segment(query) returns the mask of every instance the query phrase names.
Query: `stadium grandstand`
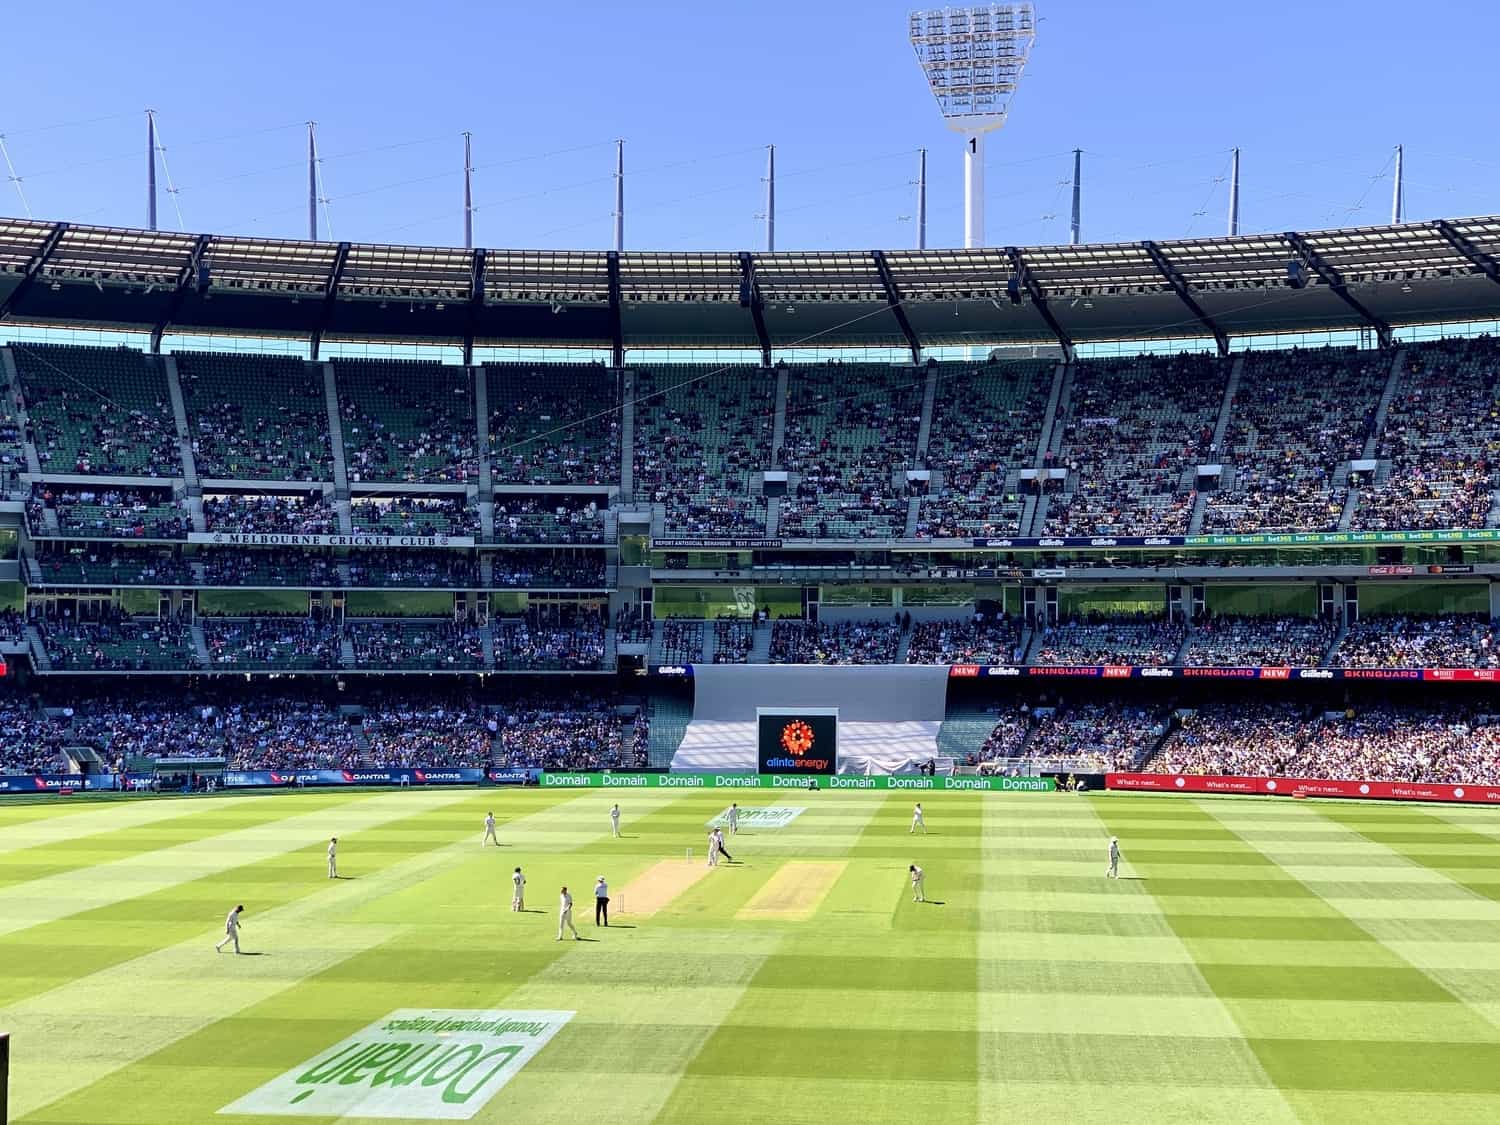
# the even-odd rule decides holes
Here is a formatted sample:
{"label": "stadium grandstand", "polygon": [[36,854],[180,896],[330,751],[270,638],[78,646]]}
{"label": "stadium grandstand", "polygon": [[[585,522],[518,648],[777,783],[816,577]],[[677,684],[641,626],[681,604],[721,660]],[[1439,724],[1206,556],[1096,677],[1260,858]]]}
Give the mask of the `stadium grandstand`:
{"label": "stadium grandstand", "polygon": [[[844,719],[897,747],[851,754],[850,769],[1096,775],[1128,769],[1472,781],[1496,772],[1484,686],[1500,675],[1493,576],[1500,573],[1500,343],[1484,331],[1500,317],[1500,218],[1299,233],[1071,247],[739,255],[476,251],[302,243],[0,220],[0,437],[9,600],[0,618],[7,770],[184,756],[268,768],[367,766],[662,767],[694,761],[717,675],[757,692],[784,668],[831,686],[846,669],[881,670],[895,699],[942,687],[922,711],[891,718],[868,692],[849,695]],[[358,354],[362,342],[394,334],[413,359]],[[733,363],[704,364],[710,348],[733,348]],[[164,734],[140,739],[142,713]]]}

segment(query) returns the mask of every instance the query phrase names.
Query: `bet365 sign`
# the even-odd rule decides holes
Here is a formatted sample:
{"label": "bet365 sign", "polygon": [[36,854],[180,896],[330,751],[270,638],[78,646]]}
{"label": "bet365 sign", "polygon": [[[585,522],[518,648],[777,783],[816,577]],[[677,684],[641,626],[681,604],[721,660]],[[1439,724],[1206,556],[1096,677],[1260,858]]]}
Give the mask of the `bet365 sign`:
{"label": "bet365 sign", "polygon": [[497,1011],[401,1009],[332,1046],[220,1110],[226,1114],[467,1120],[475,1116],[576,1013],[569,1011]]}

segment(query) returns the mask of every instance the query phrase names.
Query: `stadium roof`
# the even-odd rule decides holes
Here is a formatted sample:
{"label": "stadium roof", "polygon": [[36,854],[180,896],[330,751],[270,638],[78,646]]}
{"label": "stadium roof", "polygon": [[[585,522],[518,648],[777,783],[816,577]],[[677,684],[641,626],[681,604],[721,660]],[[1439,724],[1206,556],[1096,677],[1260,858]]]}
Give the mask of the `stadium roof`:
{"label": "stadium roof", "polygon": [[35,324],[95,325],[151,331],[156,342],[166,330],[307,336],[316,347],[323,337],[487,344],[624,347],[787,347],[985,345],[1217,337],[1222,348],[1229,337],[1292,331],[1370,329],[1386,339],[1395,325],[1500,319],[1500,216],[1385,226],[1171,241],[1015,248],[762,253],[455,249],[197,235],[0,218],[0,319]]}

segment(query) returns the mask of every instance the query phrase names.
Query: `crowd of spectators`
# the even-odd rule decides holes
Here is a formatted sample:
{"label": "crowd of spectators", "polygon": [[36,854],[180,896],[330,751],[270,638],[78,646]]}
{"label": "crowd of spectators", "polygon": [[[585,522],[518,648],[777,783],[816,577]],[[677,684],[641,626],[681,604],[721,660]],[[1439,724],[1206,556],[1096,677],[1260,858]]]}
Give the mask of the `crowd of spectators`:
{"label": "crowd of spectators", "polygon": [[65,745],[64,728],[30,698],[10,693],[0,697],[0,773],[27,773],[50,772],[62,767],[65,757],[61,748]]}
{"label": "crowd of spectators", "polygon": [[488,395],[490,460],[495,484],[558,484],[603,485],[619,482],[621,461],[621,421],[619,373],[598,365],[548,364],[542,367],[511,365],[486,365]]}
{"label": "crowd of spectators", "polygon": [[1388,478],[1362,489],[1352,525],[1355,530],[1390,530],[1476,528],[1486,527],[1494,499],[1496,457],[1500,454],[1500,401],[1497,397],[1500,357],[1493,337],[1432,342],[1406,348],[1403,366],[1379,436],[1376,456],[1390,461]]}
{"label": "crowd of spectators", "polygon": [[722,617],[714,621],[715,645],[713,659],[713,664],[747,664],[754,644],[755,618]]}
{"label": "crowd of spectators", "polygon": [[422,362],[378,359],[343,359],[335,361],[340,415],[350,482],[387,481],[413,482],[434,481],[461,482],[478,478],[472,389],[467,369]]}
{"label": "crowd of spectators", "polygon": [[287,615],[232,619],[205,616],[203,629],[211,665],[217,669],[270,670],[312,670],[333,669],[339,666],[340,642],[338,628],[329,622],[305,615]]}
{"label": "crowd of spectators", "polygon": [[500,670],[567,671],[596,671],[603,667],[605,648],[605,617],[600,611],[585,607],[564,606],[560,607],[530,608],[522,619],[500,619],[493,626],[495,667]]}
{"label": "crowd of spectators", "polygon": [[917,537],[921,538],[1018,535],[1023,503],[1013,471],[1033,467],[1056,362],[1049,360],[991,360],[983,365],[939,364],[926,462],[934,483],[920,503]]}
{"label": "crowd of spectators", "polygon": [[817,664],[828,665],[895,664],[901,639],[902,625],[893,622],[869,621],[827,623],[782,619],[773,623],[770,645],[769,662],[775,664]]}
{"label": "crowd of spectators", "polygon": [[196,467],[200,477],[219,479],[274,479],[331,481],[333,477],[326,396],[322,378],[292,357],[256,354],[178,352],[176,362],[188,416]]}
{"label": "crowd of spectators", "polygon": [[60,617],[38,618],[36,624],[54,671],[136,671],[195,668],[198,664],[188,624],[171,619],[133,618],[117,607],[106,607],[89,620],[77,619],[66,612]]}
{"label": "crowd of spectators", "polygon": [[604,540],[604,520],[599,498],[561,495],[533,496],[500,493],[496,495],[493,507],[493,541],[499,543],[542,544],[602,544]]}
{"label": "crowd of spectators", "polygon": [[350,508],[354,534],[414,536],[455,536],[474,537],[481,533],[480,513],[469,505],[464,497],[448,496],[357,497]]}
{"label": "crowd of spectators", "polygon": [[639,768],[647,764],[645,708],[631,714],[607,697],[576,695],[552,699],[519,700],[504,706],[500,729],[499,764],[510,768],[575,769]]}
{"label": "crowd of spectators", "polygon": [[675,665],[701,663],[703,659],[704,637],[704,622],[699,620],[669,618],[661,621],[660,663]]}
{"label": "crowd of spectators", "polygon": [[8,607],[0,610],[0,644],[19,644],[23,642],[25,634],[25,620],[21,612],[14,608]]}
{"label": "crowd of spectators", "polygon": [[180,451],[166,379],[154,358],[128,347],[105,348],[16,342],[11,348],[24,394],[32,436],[43,471],[55,473],[144,476],[174,478],[182,475]]}
{"label": "crowd of spectators", "polygon": [[650,645],[653,634],[653,622],[649,620],[639,606],[625,605],[620,608],[614,617],[614,626],[617,644]]}
{"label": "crowd of spectators", "polygon": [[479,630],[472,626],[450,622],[359,621],[346,623],[345,634],[352,644],[355,668],[414,669],[441,671],[469,671],[484,668],[483,638]]}
{"label": "crowd of spectators", "polygon": [[607,571],[604,553],[597,550],[564,551],[538,549],[497,550],[490,555],[491,571],[490,584],[492,588],[541,589],[601,589],[605,588]]}
{"label": "crowd of spectators", "polygon": [[1434,707],[1378,705],[1320,712],[1299,703],[1210,704],[1185,717],[1147,767],[1154,772],[1295,777],[1461,784],[1493,781],[1500,773],[1500,720],[1483,705],[1453,703]]}
{"label": "crowd of spectators", "polygon": [[90,542],[83,544],[38,545],[35,561],[45,584],[112,586],[140,585],[147,586],[189,586],[195,582],[189,563],[168,549],[132,548],[118,547],[114,543]]}
{"label": "crowd of spectators", "polygon": [[285,548],[244,548],[238,546],[214,548],[202,552],[196,557],[201,561],[206,584],[212,586],[291,587],[329,589],[342,585],[337,572],[336,560],[329,553]]}
{"label": "crowd of spectators", "polygon": [[234,533],[330,535],[339,532],[337,512],[321,492],[287,495],[245,493],[205,494],[201,501],[207,532]]}
{"label": "crowd of spectators", "polygon": [[352,768],[359,763],[361,748],[358,732],[335,707],[319,702],[276,698],[248,706],[238,704],[202,708],[203,720],[223,737],[223,753],[232,769],[288,770],[326,768]]}
{"label": "crowd of spectators", "polygon": [[766,507],[764,497],[750,494],[751,479],[769,466],[774,422],[776,374],[759,368],[711,369],[675,366],[667,368],[643,368],[636,373],[636,424],[633,469],[637,491],[665,508],[664,528],[669,535],[765,535]]}
{"label": "crowd of spectators", "polygon": [[794,490],[781,503],[779,533],[786,538],[889,538],[905,535],[908,498],[922,491],[904,482],[904,472],[914,468],[926,377],[915,369],[870,365],[829,364],[794,371],[790,377],[783,450],[778,451],[777,463],[800,478]]}
{"label": "crowd of spectators", "polygon": [[1347,486],[1334,484],[1339,466],[1361,457],[1366,439],[1373,433],[1379,401],[1389,374],[1390,355],[1345,349],[1291,350],[1247,354],[1225,437],[1224,459],[1234,467],[1232,484],[1207,496],[1203,531],[1236,533],[1308,531],[1332,531],[1338,527],[1348,492]]}
{"label": "crowd of spectators", "polygon": [[1020,752],[1033,725],[1031,709],[1026,702],[1014,705],[998,706],[989,709],[988,716],[993,719],[993,725],[976,753],[970,757],[968,764],[977,766],[981,775],[996,772],[1005,760],[1012,758]]}
{"label": "crowd of spectators", "polygon": [[59,535],[71,537],[146,539],[183,539],[191,528],[187,514],[168,489],[94,488],[69,488],[35,482],[26,505],[28,527],[33,537],[50,535],[45,514],[49,508],[56,514]]}
{"label": "crowd of spectators", "polygon": [[1186,533],[1196,496],[1191,484],[1198,465],[1212,459],[1214,434],[1228,378],[1227,364],[1207,355],[1185,355],[1090,361],[1075,366],[1070,396],[1059,409],[1058,425],[1062,428],[1060,453],[1046,455],[1044,469],[1066,468],[1063,491],[1050,497],[1046,511],[1045,534],[1072,536],[1121,535],[1169,535]]}
{"label": "crowd of spectators", "polygon": [[1142,614],[1120,615],[1089,614],[1044,627],[1033,662],[1042,665],[1105,665],[1164,666],[1172,663],[1186,635],[1186,627],[1177,621]]}
{"label": "crowd of spectators", "polygon": [[1500,668],[1496,628],[1485,614],[1459,614],[1437,617],[1383,614],[1367,616],[1350,625],[1331,662],[1336,666],[1360,668],[1410,668],[1433,667],[1462,668]]}
{"label": "crowd of spectators", "polygon": [[991,614],[976,612],[971,618],[921,622],[914,625],[906,657],[906,664],[963,664],[1004,665],[1015,663],[1020,639],[1020,622],[1002,613]]}
{"label": "crowd of spectators", "polygon": [[1036,759],[1083,759],[1079,764],[1069,766],[1070,771],[1084,764],[1099,772],[1129,770],[1151,747],[1160,733],[1163,719],[1148,707],[1128,704],[1084,703],[1037,710],[1035,731],[1026,747],[1026,757]]}
{"label": "crowd of spectators", "polygon": [[366,708],[362,726],[369,745],[368,763],[378,768],[399,768],[438,765],[453,767],[487,767],[492,763],[494,754],[493,741],[499,726],[493,714],[476,702],[461,699],[447,702],[388,701]]}
{"label": "crowd of spectators", "polygon": [[363,548],[351,552],[347,559],[350,587],[401,588],[425,589],[430,588],[476,589],[480,587],[478,562],[472,553],[465,550],[408,548]]}
{"label": "crowd of spectators", "polygon": [[1337,628],[1332,620],[1322,618],[1278,617],[1269,618],[1228,615],[1209,615],[1195,622],[1183,658],[1184,665],[1229,667],[1238,666],[1313,667],[1321,664],[1337,634]]}

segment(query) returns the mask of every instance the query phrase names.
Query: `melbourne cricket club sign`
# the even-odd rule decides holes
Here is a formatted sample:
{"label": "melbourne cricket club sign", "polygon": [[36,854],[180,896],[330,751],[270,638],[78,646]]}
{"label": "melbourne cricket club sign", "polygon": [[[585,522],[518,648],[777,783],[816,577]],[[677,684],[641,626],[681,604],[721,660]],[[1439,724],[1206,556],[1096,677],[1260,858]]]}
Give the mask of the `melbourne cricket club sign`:
{"label": "melbourne cricket club sign", "polygon": [[570,1011],[520,1011],[425,1009],[399,1009],[221,1109],[222,1114],[465,1120],[473,1118],[577,1013]]}

